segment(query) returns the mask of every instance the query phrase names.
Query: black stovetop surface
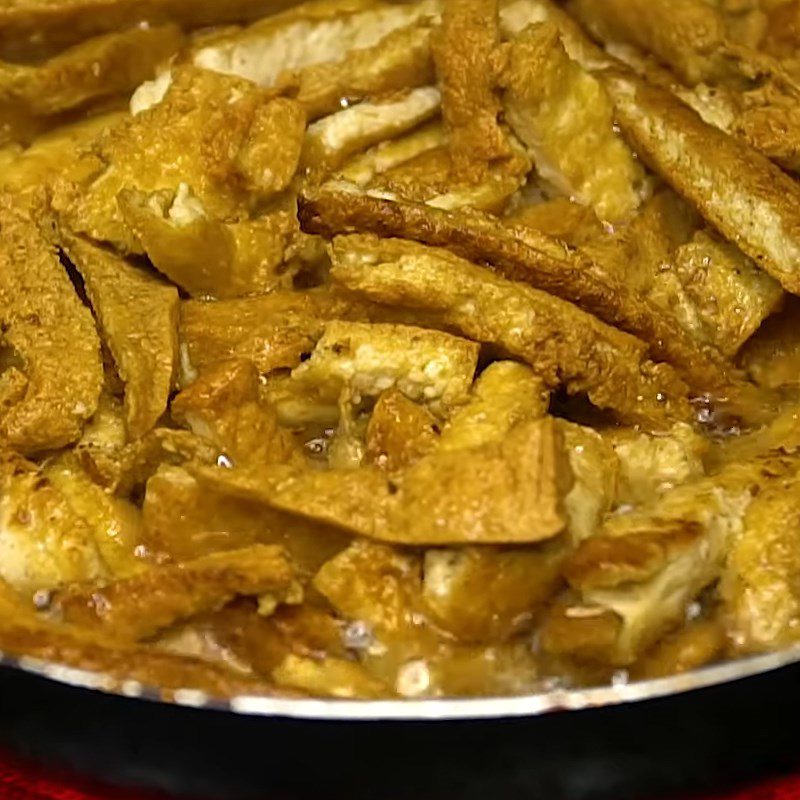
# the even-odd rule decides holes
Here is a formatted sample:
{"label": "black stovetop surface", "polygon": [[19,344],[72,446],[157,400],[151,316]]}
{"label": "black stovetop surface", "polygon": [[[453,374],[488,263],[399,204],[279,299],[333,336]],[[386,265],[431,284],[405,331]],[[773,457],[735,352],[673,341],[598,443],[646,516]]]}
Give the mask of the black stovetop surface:
{"label": "black stovetop surface", "polygon": [[446,723],[317,723],[244,717],[129,700],[64,687],[10,670],[0,670],[0,744],[46,765],[69,769],[129,787],[154,788],[193,798],[229,798],[237,800],[327,800],[368,798],[374,800],[626,800],[689,797],[693,792],[720,791],[749,780],[800,768],[800,667],[789,667],[778,672],[672,698],[619,707],[518,720]]}

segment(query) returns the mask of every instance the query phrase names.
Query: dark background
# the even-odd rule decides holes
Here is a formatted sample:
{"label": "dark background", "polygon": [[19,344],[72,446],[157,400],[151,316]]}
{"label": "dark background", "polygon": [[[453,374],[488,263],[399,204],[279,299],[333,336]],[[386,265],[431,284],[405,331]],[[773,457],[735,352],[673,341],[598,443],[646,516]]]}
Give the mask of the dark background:
{"label": "dark background", "polygon": [[68,688],[7,669],[0,670],[0,745],[50,767],[64,767],[125,786],[160,789],[190,797],[271,800],[332,799],[413,800],[616,800],[685,798],[696,792],[719,791],[756,779],[800,768],[800,667],[792,666],[769,674],[676,697],[611,708],[558,714],[522,720],[445,723],[317,723],[244,717],[129,700]]}

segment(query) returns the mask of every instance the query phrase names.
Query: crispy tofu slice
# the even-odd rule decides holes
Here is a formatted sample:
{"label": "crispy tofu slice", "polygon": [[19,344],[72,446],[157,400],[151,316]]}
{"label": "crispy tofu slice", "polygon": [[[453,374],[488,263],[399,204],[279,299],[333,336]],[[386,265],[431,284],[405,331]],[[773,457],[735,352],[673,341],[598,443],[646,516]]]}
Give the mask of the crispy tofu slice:
{"label": "crispy tofu slice", "polygon": [[625,429],[609,432],[604,438],[613,448],[619,464],[619,472],[615,497],[617,503],[621,505],[646,503],[681,485],[700,478],[705,474],[703,457],[709,448],[708,440],[689,425],[678,423],[671,430],[660,435],[649,435]]}
{"label": "crispy tofu slice", "polygon": [[775,484],[755,498],[746,513],[743,532],[732,544],[720,585],[720,595],[723,601],[723,618],[734,649],[741,654],[774,650],[797,643],[800,615],[800,599],[796,587],[798,542],[800,534],[800,504],[798,500],[798,477],[794,475]]}
{"label": "crispy tofu slice", "polygon": [[[108,242],[125,251],[142,252],[142,245],[126,223],[116,199],[125,188],[147,193],[168,189],[176,198],[168,213],[175,222],[188,222],[202,214],[217,220],[238,221],[248,220],[253,202],[265,202],[287,187],[296,170],[304,133],[304,113],[299,105],[285,98],[275,98],[249,82],[190,67],[172,69],[170,85],[161,101],[104,133],[93,145],[93,153],[84,156],[95,169],[90,178],[77,182],[56,182],[53,203],[71,230]],[[183,183],[192,190],[192,200],[179,190]]]}
{"label": "crispy tofu slice", "polygon": [[351,296],[324,289],[304,291],[279,291],[255,297],[221,301],[186,300],[181,306],[180,336],[181,350],[181,380],[184,385],[191,383],[206,366],[229,358],[245,358],[251,360],[262,375],[280,368],[293,368],[300,364],[302,356],[311,352],[324,330],[325,322],[334,319],[369,320],[369,305]]}
{"label": "crispy tofu slice", "polygon": [[[18,199],[7,195],[0,199],[0,221],[3,231],[3,241],[0,247],[0,322],[4,372],[0,376],[0,436],[7,445],[27,454],[63,447],[79,439],[83,425],[95,412],[103,382],[100,343],[90,311],[82,305],[65,271],[31,215]],[[69,369],[64,368],[64,357],[69,355]]]}
{"label": "crispy tofu slice", "polygon": [[375,178],[393,169],[408,163],[425,153],[441,148],[446,142],[444,130],[440,122],[435,120],[407,134],[378,144],[344,164],[336,173],[343,179],[361,186],[371,184]]}
{"label": "crispy tofu slice", "polygon": [[25,149],[14,148],[8,163],[3,163],[0,185],[4,190],[21,193],[34,192],[47,183],[56,175],[72,180],[79,180],[85,175],[81,173],[81,151],[108,128],[117,124],[126,116],[125,112],[117,111],[89,117],[67,125],[63,125],[37,138]]}
{"label": "crispy tofu slice", "polygon": [[741,351],[740,360],[749,377],[762,387],[769,390],[776,390],[797,385],[800,381],[800,327],[797,322],[800,317],[800,301],[790,297],[782,310],[770,317],[747,343]]}
{"label": "crispy tofu slice", "polygon": [[223,491],[217,491],[195,479],[185,468],[164,463],[147,480],[142,511],[144,542],[150,552],[177,562],[187,561],[218,552],[248,547],[257,543],[283,546],[300,576],[312,576],[325,561],[333,557],[349,544],[350,538],[341,531],[312,522],[305,522],[296,516],[265,508],[263,504],[235,498]]}
{"label": "crispy tofu slice", "polygon": [[438,89],[427,85],[403,92],[398,96],[391,96],[382,101],[365,101],[338,111],[313,123],[308,127],[301,161],[301,165],[315,175],[328,173],[345,163],[349,158],[384,140],[396,137],[431,119],[439,111],[441,99]]}
{"label": "crispy tofu slice", "polygon": [[127,434],[130,439],[138,439],[153,428],[166,409],[177,368],[179,297],[176,289],[112,253],[76,238],[65,242],[66,252],[82,276],[87,295],[93,308],[105,343],[111,352],[119,374],[125,386],[125,410]]}
{"label": "crispy tofu slice", "polygon": [[369,0],[324,0],[320,2],[304,3],[279,15],[261,20],[243,30],[222,35],[200,46],[192,56],[196,66],[245,78],[267,88],[280,83],[283,75],[291,85],[291,73],[328,62],[333,70],[351,51],[374,47],[390,33],[427,17],[437,17],[440,4],[435,0],[394,6]]}
{"label": "crispy tofu slice", "polygon": [[0,63],[0,141],[30,141],[29,130],[48,126],[47,119],[72,110],[84,108],[93,102],[127,94],[143,81],[152,77],[159,65],[179,49],[182,43],[182,34],[175,25],[137,28],[117,33],[110,33],[78,45],[39,65]]}
{"label": "crispy tofu slice", "polygon": [[[5,449],[0,454],[0,574],[3,580],[30,597],[38,590],[47,590],[75,582],[98,580],[107,576],[107,567],[101,555],[92,525],[82,514],[82,505],[73,505],[70,495],[64,493],[50,479],[48,471]],[[94,509],[92,515],[99,516]]]}
{"label": "crispy tofu slice", "polygon": [[471,547],[428,550],[424,558],[422,595],[428,610],[436,623],[465,642],[498,642],[529,629],[562,582],[560,569],[570,549],[564,537],[553,542],[533,547],[508,549]]}
{"label": "crispy tofu slice", "polygon": [[655,54],[662,62],[673,68],[686,83],[692,85],[713,79],[726,67],[723,47],[727,42],[727,33],[723,16],[712,4],[693,0],[597,0],[574,0],[569,7],[590,30],[604,40],[629,42]]}
{"label": "crispy tofu slice", "polygon": [[488,366],[474,383],[469,401],[451,416],[441,434],[440,447],[445,450],[466,449],[501,440],[513,427],[521,422],[543,418],[548,414],[549,396],[543,380],[525,365],[510,361],[498,361]]}
{"label": "crispy tofu slice", "polygon": [[339,283],[374,300],[438,312],[443,323],[480,342],[494,345],[529,364],[550,389],[563,385],[569,393],[586,393],[596,406],[611,409],[621,418],[657,427],[673,416],[680,418],[688,415],[685,387],[667,365],[648,362],[644,343],[607,325],[573,305],[523,284],[511,282],[441,249],[430,248],[410,241],[379,239],[368,234],[337,238],[332,246],[333,277]]}
{"label": "crispy tofu slice", "polygon": [[279,467],[259,471],[192,469],[192,473],[201,481],[237,497],[256,500],[274,508],[331,525],[361,536],[385,542],[419,545],[528,543],[552,538],[564,529],[563,500],[571,485],[571,476],[559,433],[550,418],[519,425],[500,443],[491,443],[469,451],[445,451],[421,460],[402,473],[390,476],[373,467],[325,471]]}
{"label": "crispy tofu slice", "polygon": [[272,677],[277,685],[307,692],[313,696],[343,699],[377,699],[390,697],[394,694],[384,683],[372,676],[357,662],[328,657],[322,660],[290,654],[272,671]]}
{"label": "crispy tofu slice", "polygon": [[276,210],[256,219],[232,224],[209,218],[187,184],[180,184],[176,192],[162,191],[148,195],[134,190],[124,190],[118,195],[117,202],[123,218],[156,268],[191,295],[225,299],[263,293],[284,285],[292,279],[291,270],[285,267],[285,259],[297,233],[295,216],[288,211]]}
{"label": "crispy tofu slice", "polygon": [[281,547],[256,545],[248,548],[213,554],[177,565],[154,567],[132,577],[107,584],[67,590],[57,601],[65,621],[71,624],[105,631],[111,639],[132,642],[149,638],[180,621],[199,614],[219,609],[238,596],[273,595],[278,602],[285,602],[297,590],[293,568]]}
{"label": "crispy tofu slice", "polygon": [[595,429],[560,419],[558,423],[564,438],[570,465],[574,476],[574,485],[565,500],[568,522],[569,537],[575,545],[595,535],[608,512],[612,510],[618,495],[620,460],[610,442]]}
{"label": "crispy tofu slice", "polygon": [[633,215],[647,192],[645,173],[634,154],[615,129],[613,105],[601,83],[566,54],[556,23],[546,23],[529,27],[513,41],[502,78],[504,112],[509,125],[526,146],[536,166],[539,176],[557,192],[593,208],[600,219],[615,223],[624,221]]}
{"label": "crispy tofu slice", "polygon": [[435,416],[421,404],[408,399],[396,386],[383,392],[376,403],[366,429],[364,447],[364,461],[386,470],[391,473],[409,466],[435,450],[439,441],[439,424]]}
{"label": "crispy tofu slice", "polygon": [[480,177],[482,168],[487,164],[510,154],[506,138],[498,122],[501,106],[496,90],[499,76],[499,63],[497,47],[499,43],[498,0],[448,0],[444,6],[441,26],[434,43],[434,56],[442,94],[442,111],[456,174],[466,177]]}
{"label": "crispy tofu slice", "polygon": [[289,431],[280,428],[274,409],[259,400],[259,372],[251,361],[244,360],[231,360],[213,365],[186,389],[176,396],[169,409],[173,419],[189,428],[197,435],[209,439],[232,464],[290,463],[302,459],[297,444]]}
{"label": "crispy tofu slice", "polygon": [[[719,474],[683,485],[635,511],[608,519],[600,534],[583,543],[565,565],[565,575],[581,599],[554,612],[554,618],[546,623],[542,641],[551,652],[570,653],[618,665],[631,664],[662,635],[683,622],[687,605],[722,574],[727,552],[744,530],[746,516],[756,494],[796,473],[796,460],[789,456],[776,455],[724,468]],[[594,644],[578,630],[588,624],[595,628],[592,634]]]}
{"label": "crispy tofu slice", "polygon": [[305,109],[309,118],[313,120],[336,111],[345,105],[403,90],[432,84],[435,78],[431,46],[432,30],[428,21],[424,20],[390,32],[373,46],[348,51],[342,60],[310,66],[299,71],[293,80],[285,76],[280,81],[290,83],[290,93]]}
{"label": "crispy tofu slice", "polygon": [[221,4],[213,0],[103,0],[27,0],[23,3],[6,4],[0,11],[0,56],[15,61],[36,61],[90,37],[146,23],[154,25],[172,22],[188,28],[246,21],[282,10],[290,4],[290,0],[235,0]]}
{"label": "crispy tofu slice", "polygon": [[333,321],[326,324],[324,333],[309,358],[292,371],[292,382],[298,392],[314,390],[322,402],[336,403],[345,387],[361,398],[377,398],[381,392],[395,386],[411,400],[423,402],[435,412],[445,416],[447,409],[466,403],[477,365],[479,346],[475,343],[443,332],[409,326]]}
{"label": "crispy tofu slice", "polygon": [[696,391],[719,391],[711,387],[723,387],[724,392],[731,393],[734,380],[719,354],[699,346],[661,310],[643,298],[628,284],[594,262],[585,254],[565,246],[563,242],[526,227],[509,228],[496,218],[473,211],[447,212],[423,205],[374,197],[349,184],[336,183],[299,198],[299,214],[303,231],[329,236],[341,233],[375,233],[384,237],[397,236],[448,249],[460,256],[476,263],[489,264],[510,279],[526,281],[535,287],[575,304],[613,326],[618,327],[648,342],[653,358],[673,364]]}
{"label": "crispy tofu slice", "polygon": [[800,218],[795,210],[800,202],[800,189],[792,179],[764,157],[737,140],[703,122],[697,114],[661,88],[647,84],[631,73],[608,72],[603,79],[614,101],[619,124],[649,165],[698,209],[709,222],[789,291],[800,291],[800,283],[796,276],[796,264],[800,250],[797,234]]}

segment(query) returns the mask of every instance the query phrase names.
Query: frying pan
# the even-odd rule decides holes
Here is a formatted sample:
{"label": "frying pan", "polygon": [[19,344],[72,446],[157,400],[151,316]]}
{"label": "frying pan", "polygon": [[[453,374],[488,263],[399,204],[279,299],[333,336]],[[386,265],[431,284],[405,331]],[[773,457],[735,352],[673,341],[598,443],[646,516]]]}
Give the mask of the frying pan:
{"label": "frying pan", "polygon": [[154,689],[127,684],[119,688],[109,677],[28,659],[4,659],[0,675],[0,743],[49,766],[71,769],[129,787],[166,790],[179,796],[241,800],[277,800],[301,798],[375,798],[380,800],[438,798],[524,798],[531,800],[655,800],[660,797],[688,798],[689,793],[721,788],[800,764],[800,647],[785,651],[714,666],[671,678],[578,691],[555,691],[521,698],[407,701],[344,701],[236,697],[228,702],[213,702],[196,692],[180,692],[168,703]]}

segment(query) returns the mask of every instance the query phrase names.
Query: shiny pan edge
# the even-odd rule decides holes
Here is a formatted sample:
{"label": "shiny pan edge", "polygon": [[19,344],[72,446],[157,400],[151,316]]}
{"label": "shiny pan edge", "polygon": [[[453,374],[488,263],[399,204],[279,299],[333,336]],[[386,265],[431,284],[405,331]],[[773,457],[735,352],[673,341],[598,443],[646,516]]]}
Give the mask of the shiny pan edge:
{"label": "shiny pan edge", "polygon": [[534,716],[561,711],[597,708],[664,697],[719,685],[769,672],[800,661],[800,645],[780,651],[721,663],[682,674],[653,680],[602,686],[588,689],[558,689],[530,695],[505,697],[455,699],[379,700],[370,701],[256,696],[238,696],[227,699],[214,698],[201,691],[189,689],[171,691],[167,697],[158,688],[146,686],[136,681],[121,681],[103,673],[87,671],[29,657],[15,657],[0,653],[0,666],[18,670],[69,686],[125,697],[200,709],[223,711],[244,715],[317,721],[441,721],[495,719]]}

